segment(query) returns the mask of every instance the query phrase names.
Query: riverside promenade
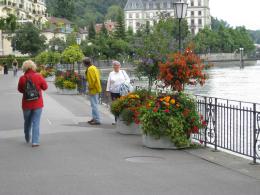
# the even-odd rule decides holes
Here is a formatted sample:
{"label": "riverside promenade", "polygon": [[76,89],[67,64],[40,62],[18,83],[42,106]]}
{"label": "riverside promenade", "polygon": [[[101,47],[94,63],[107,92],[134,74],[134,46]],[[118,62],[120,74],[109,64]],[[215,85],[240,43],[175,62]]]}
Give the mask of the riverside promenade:
{"label": "riverside promenade", "polygon": [[0,195],[182,195],[260,195],[260,166],[250,165],[250,161],[221,152],[213,152],[209,149],[193,149],[172,151],[168,150],[154,150],[143,147],[140,136],[127,136],[116,133],[115,126],[111,125],[113,118],[106,106],[101,106],[102,118],[102,125],[93,127],[85,122],[91,118],[90,104],[86,97],[80,96],[58,95],[52,83],[49,83],[49,90],[44,94],[45,106],[41,122],[41,146],[36,149],[25,143],[23,132],[23,121],[21,107],[21,96],[16,90],[18,79],[10,75],[0,75]]}

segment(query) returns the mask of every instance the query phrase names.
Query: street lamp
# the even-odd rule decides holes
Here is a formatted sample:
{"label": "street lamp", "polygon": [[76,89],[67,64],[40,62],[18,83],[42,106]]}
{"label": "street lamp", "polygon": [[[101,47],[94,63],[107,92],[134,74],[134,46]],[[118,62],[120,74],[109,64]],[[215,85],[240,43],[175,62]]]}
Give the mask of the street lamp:
{"label": "street lamp", "polygon": [[179,21],[179,50],[181,53],[181,20],[186,17],[188,6],[188,4],[182,0],[178,0],[180,1],[174,3],[174,10],[175,16]]}
{"label": "street lamp", "polygon": [[240,64],[241,64],[240,68],[244,68],[244,62],[243,58],[244,54],[244,48],[239,48],[240,52]]}

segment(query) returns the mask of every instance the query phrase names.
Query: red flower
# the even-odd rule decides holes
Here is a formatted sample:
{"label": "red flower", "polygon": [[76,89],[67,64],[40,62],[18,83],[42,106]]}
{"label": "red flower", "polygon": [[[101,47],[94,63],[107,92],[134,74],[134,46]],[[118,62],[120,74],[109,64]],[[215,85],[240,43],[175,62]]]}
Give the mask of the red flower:
{"label": "red flower", "polygon": [[196,126],[194,126],[192,132],[195,133],[199,133],[199,128]]}
{"label": "red flower", "polygon": [[170,113],[170,111],[171,110],[167,109],[163,111],[166,113]]}

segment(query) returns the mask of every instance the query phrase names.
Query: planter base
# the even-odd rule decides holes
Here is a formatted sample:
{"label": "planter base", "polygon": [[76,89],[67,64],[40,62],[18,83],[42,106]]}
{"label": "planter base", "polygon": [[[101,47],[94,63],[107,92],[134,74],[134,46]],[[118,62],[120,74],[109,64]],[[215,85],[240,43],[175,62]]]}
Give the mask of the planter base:
{"label": "planter base", "polygon": [[64,89],[57,89],[59,94],[64,95],[77,95],[78,93],[77,89],[72,90]]}
{"label": "planter base", "polygon": [[144,146],[149,148],[156,149],[171,149],[175,150],[187,148],[189,147],[176,147],[175,144],[170,141],[169,138],[165,137],[161,137],[160,139],[156,139],[151,136],[147,135],[142,135],[142,141]]}
{"label": "planter base", "polygon": [[141,127],[140,129],[139,125],[135,124],[136,123],[128,125],[124,124],[124,122],[120,120],[118,120],[116,126],[116,131],[121,134],[128,135],[141,135]]}

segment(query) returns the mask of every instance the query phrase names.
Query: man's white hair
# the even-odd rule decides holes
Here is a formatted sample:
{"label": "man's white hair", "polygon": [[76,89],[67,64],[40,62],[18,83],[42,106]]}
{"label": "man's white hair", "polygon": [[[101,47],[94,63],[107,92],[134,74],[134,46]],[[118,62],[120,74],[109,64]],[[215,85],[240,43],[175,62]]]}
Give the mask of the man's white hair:
{"label": "man's white hair", "polygon": [[26,60],[28,61],[24,61],[22,67],[23,72],[25,72],[29,70],[30,69],[34,71],[36,71],[37,67],[35,63],[31,60]]}

